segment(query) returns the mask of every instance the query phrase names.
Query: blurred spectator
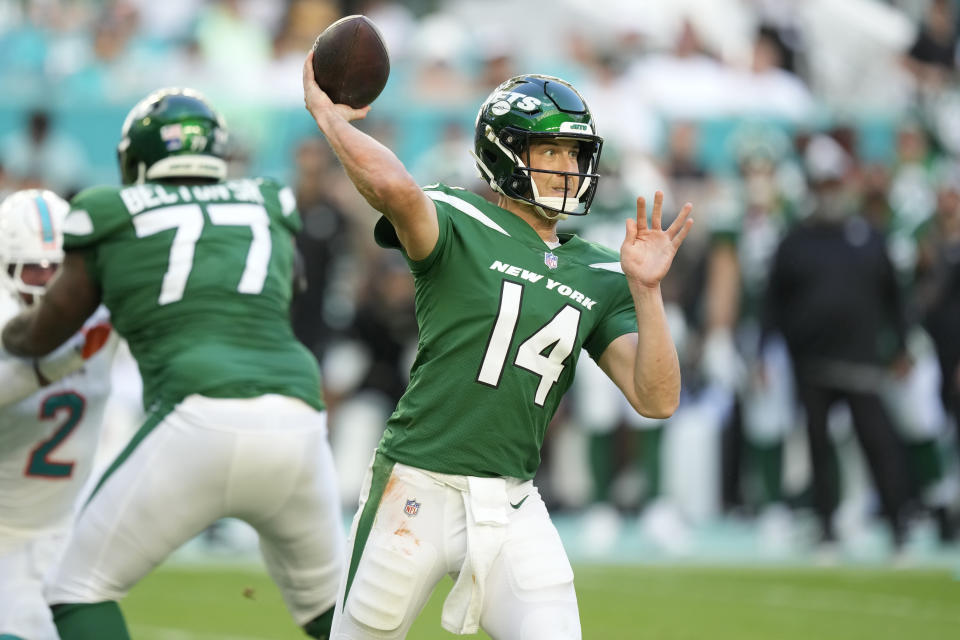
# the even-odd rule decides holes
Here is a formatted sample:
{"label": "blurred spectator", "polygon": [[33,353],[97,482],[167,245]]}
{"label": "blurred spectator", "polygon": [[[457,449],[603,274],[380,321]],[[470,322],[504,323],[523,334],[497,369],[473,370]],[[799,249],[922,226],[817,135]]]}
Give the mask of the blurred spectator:
{"label": "blurred spectator", "polygon": [[244,11],[243,3],[238,0],[214,0],[201,9],[197,17],[195,31],[200,47],[205,59],[216,68],[231,70],[235,73],[247,73],[261,65],[269,58],[270,46],[270,34],[265,25],[249,18]]}
{"label": "blurred spectator", "polygon": [[[45,66],[50,47],[45,22],[50,20],[50,10],[36,7],[36,3],[30,3],[31,7],[21,6],[19,12],[9,16],[9,22],[0,34],[0,54],[4,62],[2,74],[4,93],[24,99],[37,99],[42,95]],[[2,3],[5,9],[18,3]]]}
{"label": "blurred spectator", "polygon": [[15,190],[9,179],[8,174],[3,164],[2,160],[0,160],[0,199],[4,198]]}
{"label": "blurred spectator", "polygon": [[[581,536],[584,545],[592,554],[602,555],[611,549],[624,525],[624,514],[641,510],[639,525],[642,532],[657,548],[669,554],[682,555],[691,550],[692,531],[675,504],[663,491],[663,437],[671,421],[645,418],[632,409],[620,391],[591,358],[580,358],[571,388],[571,418],[586,435],[587,460],[591,482],[591,503],[585,515]],[[586,239],[614,249],[622,240],[623,219],[635,204],[631,194],[619,201],[619,209],[604,211],[603,203],[582,220],[578,234]],[[662,285],[668,322],[681,362],[685,361],[688,329],[682,311],[676,301],[676,279]],[[615,167],[608,166],[602,171],[608,196],[627,191],[619,181]],[[608,208],[616,202],[607,202]]]}
{"label": "blurred spectator", "polygon": [[366,372],[356,387],[356,391],[375,392],[382,395],[392,408],[405,391],[416,346],[418,333],[414,314],[413,281],[405,262],[397,254],[381,254],[373,264],[369,265],[367,276],[358,293],[354,320],[342,334],[344,338],[360,344],[366,353]]}
{"label": "blurred spectator", "polygon": [[417,345],[418,333],[414,311],[414,290],[413,279],[403,259],[397,254],[380,253],[367,267],[366,275],[357,290],[356,311],[350,323],[330,345],[324,358],[325,392],[331,411],[331,437],[340,485],[342,505],[350,509],[359,497],[364,472],[390,415],[406,388]]}
{"label": "blurred spectator", "polygon": [[411,54],[416,62],[413,77],[407,88],[405,98],[422,108],[433,109],[464,107],[474,104],[476,92],[467,73],[468,53],[472,44],[471,37],[466,25],[443,13],[434,13],[419,20]]}
{"label": "blurred spectator", "polygon": [[271,104],[299,106],[302,102],[302,85],[300,79],[304,53],[311,48],[318,34],[340,17],[334,2],[330,0],[293,0],[289,5],[272,43],[272,56],[263,68],[263,72],[259,84],[258,100]]}
{"label": "blurred spectator", "polygon": [[915,37],[916,27],[903,12],[891,4],[877,0],[807,0],[800,3],[793,3],[798,14],[798,23],[802,31],[809,84],[819,98],[822,105],[838,113],[868,113],[903,114],[911,108],[912,76],[898,63]]}
{"label": "blurred spectator", "polygon": [[703,180],[707,178],[707,172],[700,160],[698,145],[698,132],[697,127],[694,123],[681,121],[674,121],[669,132],[666,160],[670,179],[674,181]]}
{"label": "blurred spectator", "polygon": [[790,54],[777,31],[769,27],[760,27],[754,41],[750,68],[735,75],[732,88],[737,102],[733,110],[738,114],[779,118],[797,122],[805,122],[813,116],[815,107],[814,98],[803,81],[787,68],[787,59]]}
{"label": "blurred spectator", "polygon": [[161,3],[150,0],[129,0],[131,4],[135,6],[141,18],[145,36],[164,41],[186,39],[193,25],[196,15],[206,0],[165,0]]}
{"label": "blurred spectator", "polygon": [[651,108],[648,87],[634,85],[626,74],[629,67],[629,58],[616,48],[616,43],[609,43],[591,49],[588,42],[583,42],[585,49],[581,54],[581,58],[586,67],[584,81],[580,83],[580,89],[596,116],[598,129],[608,140],[612,140],[625,154],[650,153],[655,150],[661,136],[662,124]]}
{"label": "blurred spectator", "polygon": [[691,119],[714,117],[728,114],[736,95],[730,82],[731,78],[723,64],[707,51],[701,42],[693,24],[689,20],[684,23],[671,51],[666,54],[653,53],[636,61],[629,73],[631,82],[648,96],[653,109],[663,117]]}
{"label": "blurred spectator", "polygon": [[831,448],[827,425],[828,410],[840,400],[848,405],[890,528],[894,547],[899,550],[905,541],[904,507],[907,495],[907,475],[901,445],[878,394],[891,366],[902,362],[905,346],[905,318],[899,290],[882,235],[859,216],[849,180],[852,160],[834,139],[820,135],[810,140],[803,155],[814,202],[813,213],[801,224],[788,232],[778,247],[770,277],[767,297],[768,327],[784,335],[793,363],[798,395],[805,409],[813,476],[814,505],[819,520],[821,541],[828,550],[838,541],[833,520],[836,473],[830,468]]}
{"label": "blurred spectator", "polygon": [[155,78],[144,69],[155,69],[161,73],[171,53],[166,44],[144,38],[140,32],[140,16],[135,6],[126,2],[114,2],[104,6],[93,20],[91,37],[80,46],[62,46],[59,38],[54,41],[58,44],[57,58],[63,78],[62,85],[56,87],[59,97],[72,104],[95,105],[103,102],[125,104],[155,87]]}
{"label": "blurred spectator", "polygon": [[926,14],[908,54],[908,65],[917,76],[921,84],[929,88],[938,88],[948,81],[956,69],[957,43],[957,23],[956,6],[954,0],[930,0]]}
{"label": "blurred spectator", "polygon": [[894,216],[889,198],[891,175],[890,168],[885,164],[874,163],[864,165],[861,170],[862,192],[861,209],[863,218],[874,227],[880,229],[888,229]]}
{"label": "blurred spectator", "polygon": [[87,163],[82,147],[70,137],[56,130],[50,112],[41,108],[28,112],[24,129],[9,135],[0,142],[0,156],[11,180],[18,184],[17,189],[38,186],[43,186],[66,196],[84,187],[87,177]]}
{"label": "blurred spectator", "polygon": [[235,99],[248,100],[257,96],[259,88],[255,82],[251,83],[248,79],[260,77],[271,57],[272,49],[272,33],[262,21],[251,18],[246,12],[249,5],[238,0],[216,0],[205,5],[198,14],[195,29],[195,35],[203,60],[209,67],[220,89]]}
{"label": "blurred spectator", "polygon": [[[902,129],[898,139],[898,162],[895,187],[890,187],[890,175],[881,167],[871,167],[861,171],[861,210],[865,219],[886,234],[888,251],[905,299],[909,330],[905,344],[911,365],[908,371],[889,376],[881,394],[906,451],[914,496],[936,521],[939,537],[942,542],[952,542],[956,534],[950,507],[956,492],[954,481],[946,472],[941,444],[947,429],[947,415],[941,393],[941,379],[934,344],[920,323],[931,306],[931,288],[938,288],[933,262],[939,237],[935,224],[930,223],[930,216],[941,207],[949,207],[950,184],[955,178],[952,172],[945,172],[928,148],[924,131],[909,124]],[[900,206],[894,208],[886,195],[898,197]],[[936,197],[934,184],[941,180],[940,197]]]}
{"label": "blurred spectator", "polygon": [[333,174],[339,169],[325,141],[319,138],[309,138],[300,143],[296,153],[296,174],[293,182],[298,207],[304,226],[297,238],[297,247],[303,260],[306,289],[295,298],[293,306],[292,322],[295,335],[322,361],[326,347],[335,330],[329,319],[336,301],[335,292],[331,290],[331,281],[338,266],[337,262],[348,259],[351,252],[349,221],[332,194]]}
{"label": "blurred spectator", "polygon": [[917,122],[904,122],[896,132],[896,156],[893,163],[889,197],[895,220],[890,221],[896,226],[904,227],[912,231],[925,222],[933,213],[936,202],[934,187],[935,157],[932,151],[927,133]]}
{"label": "blurred spectator", "polygon": [[442,138],[420,157],[416,164],[411,169],[411,174],[422,184],[426,184],[426,180],[462,187],[478,192],[489,190],[479,176],[476,164],[469,152],[473,144],[473,129],[463,122],[450,120],[442,128]]}
{"label": "blurred spectator", "polygon": [[519,73],[516,67],[516,61],[505,44],[492,43],[485,46],[481,54],[481,68],[478,74],[476,84],[480,92],[490,92],[506,79],[514,76]]}
{"label": "blurred spectator", "polygon": [[789,542],[790,520],[782,481],[784,439],[794,425],[796,417],[790,361],[779,335],[771,335],[761,348],[759,335],[763,297],[777,245],[796,220],[796,194],[791,183],[789,140],[782,130],[771,126],[743,126],[732,137],[738,164],[738,180],[728,187],[727,202],[715,208],[715,215],[709,219],[711,236],[707,259],[706,289],[704,293],[705,335],[701,364],[706,382],[729,394],[732,407],[722,439],[722,493],[725,508],[744,508],[760,516],[760,545],[764,552],[777,553],[784,551]]}
{"label": "blurred spectator", "polygon": [[344,10],[344,15],[353,13],[357,13],[368,16],[379,28],[387,46],[392,62],[406,61],[410,48],[414,43],[414,32],[417,26],[417,21],[414,11],[420,14],[425,1],[399,3],[389,0],[360,0],[352,3],[352,8],[346,8],[341,6]]}
{"label": "blurred spectator", "polygon": [[926,258],[921,274],[922,279],[921,306],[926,327],[935,342],[941,376],[941,395],[944,406],[951,415],[956,429],[955,442],[960,452],[960,329],[960,241],[960,169],[956,167],[945,178],[939,190],[937,210],[927,240],[923,254]]}

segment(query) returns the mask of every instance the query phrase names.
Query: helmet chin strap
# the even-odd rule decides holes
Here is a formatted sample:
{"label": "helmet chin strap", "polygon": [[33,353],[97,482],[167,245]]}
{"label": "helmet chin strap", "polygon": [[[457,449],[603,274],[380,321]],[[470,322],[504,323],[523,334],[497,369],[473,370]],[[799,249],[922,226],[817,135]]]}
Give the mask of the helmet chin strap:
{"label": "helmet chin strap", "polygon": [[533,205],[533,209],[542,217],[549,221],[559,220],[565,218],[566,214],[559,212],[553,211],[549,211],[538,205]]}
{"label": "helmet chin strap", "polygon": [[[537,213],[549,221],[557,220],[566,216],[567,206],[574,207],[579,203],[578,198],[541,196],[538,191],[536,183],[532,176],[531,169],[527,171],[533,198],[540,205],[534,205],[534,208]],[[549,212],[543,207],[550,207]]]}

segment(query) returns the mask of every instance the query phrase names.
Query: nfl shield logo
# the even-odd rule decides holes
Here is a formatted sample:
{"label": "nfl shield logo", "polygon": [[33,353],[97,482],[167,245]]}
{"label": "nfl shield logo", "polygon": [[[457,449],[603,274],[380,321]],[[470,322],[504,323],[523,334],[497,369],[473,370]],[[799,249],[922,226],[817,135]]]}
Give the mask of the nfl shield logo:
{"label": "nfl shield logo", "polygon": [[409,500],[407,500],[405,505],[404,510],[407,516],[412,517],[417,515],[421,503],[416,502],[414,498]]}
{"label": "nfl shield logo", "polygon": [[544,262],[547,267],[551,269],[556,269],[558,266],[558,256],[557,256],[551,252],[544,252]]}

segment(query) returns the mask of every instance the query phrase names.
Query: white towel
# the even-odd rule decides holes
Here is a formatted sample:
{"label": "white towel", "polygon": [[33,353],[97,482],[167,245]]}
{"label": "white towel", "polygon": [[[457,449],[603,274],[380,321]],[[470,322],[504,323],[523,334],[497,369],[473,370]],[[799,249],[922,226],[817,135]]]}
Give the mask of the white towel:
{"label": "white towel", "polygon": [[462,493],[465,505],[467,528],[467,552],[457,580],[444,603],[441,621],[444,628],[455,634],[472,634],[478,632],[480,615],[483,605],[485,582],[491,566],[499,554],[506,536],[506,526],[508,522],[506,507],[508,503],[505,478],[489,478],[467,477],[467,492]]}

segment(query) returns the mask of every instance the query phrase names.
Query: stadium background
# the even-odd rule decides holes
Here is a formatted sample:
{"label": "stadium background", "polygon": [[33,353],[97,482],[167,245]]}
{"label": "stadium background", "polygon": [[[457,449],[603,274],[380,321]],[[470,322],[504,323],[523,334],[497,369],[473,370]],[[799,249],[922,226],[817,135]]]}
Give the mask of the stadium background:
{"label": "stadium background", "polygon": [[[881,197],[890,250],[905,286],[911,283],[925,234],[938,232],[938,195],[960,192],[960,86],[957,82],[957,5],[951,1],[915,0],[623,0],[344,2],[317,0],[126,0],[112,1],[2,0],[0,18],[0,192],[44,185],[67,197],[89,184],[118,182],[115,150],[123,117],[138,99],[160,86],[189,86],[203,91],[225,115],[231,131],[231,172],[271,175],[295,186],[306,225],[300,242],[308,280],[295,308],[295,328],[323,365],[346,518],[352,514],[360,477],[385,416],[401,391],[416,343],[409,275],[399,258],[372,246],[373,214],[348,183],[301,105],[300,69],[305,52],[325,26],[342,15],[364,12],[381,27],[391,54],[391,79],[363,127],[396,151],[418,181],[459,185],[483,191],[469,156],[477,105],[502,79],[526,71],[565,77],[585,95],[605,139],[600,193],[592,215],[567,226],[613,244],[636,195],[664,189],[669,211],[692,200],[697,223],[663,289],[672,308],[684,367],[683,413],[665,429],[655,520],[634,431],[590,389],[573,392],[551,429],[539,482],[577,569],[586,637],[869,637],[947,637],[957,626],[959,552],[938,539],[935,524],[921,514],[914,519],[905,553],[892,557],[856,444],[839,417],[836,438],[844,470],[842,554],[827,559],[818,554],[811,515],[801,496],[809,476],[801,428],[787,437],[784,485],[793,499],[787,529],[773,527],[749,486],[733,497],[724,490],[724,403],[708,393],[712,380],[704,373],[705,271],[715,233],[737,219],[747,187],[743,166],[756,158],[769,163],[782,198],[802,211],[805,194],[801,145],[812,134],[829,130],[856,160],[865,194]],[[282,637],[297,637],[257,563],[255,540],[239,523],[225,521],[193,542],[131,596],[128,611],[137,638]],[[136,367],[127,359],[118,364],[101,464],[117,450],[139,417]],[[584,421],[610,421],[617,445],[608,465],[613,482],[609,503],[595,503]],[[956,444],[949,423],[938,434],[946,468],[943,491],[957,502]],[[439,637],[435,600],[416,637]],[[806,570],[827,563],[841,568]]]}

